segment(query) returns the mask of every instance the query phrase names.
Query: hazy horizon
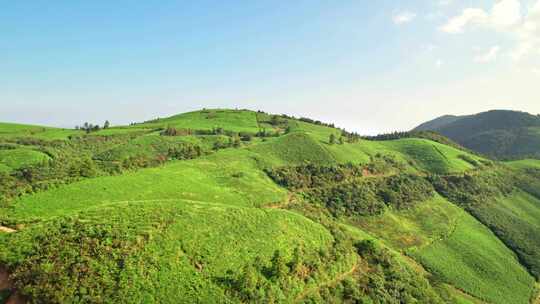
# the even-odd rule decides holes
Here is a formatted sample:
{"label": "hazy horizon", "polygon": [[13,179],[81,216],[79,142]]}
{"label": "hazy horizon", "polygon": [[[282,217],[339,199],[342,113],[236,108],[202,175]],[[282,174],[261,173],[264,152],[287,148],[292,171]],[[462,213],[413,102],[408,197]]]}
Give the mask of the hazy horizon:
{"label": "hazy horizon", "polygon": [[243,108],[315,118],[365,134],[411,129],[419,124],[443,115],[466,115],[496,109],[518,110],[536,114],[540,113],[540,93],[536,87],[540,80],[540,0],[414,1],[399,2],[384,0],[375,3],[349,0],[338,4],[319,1],[300,1],[293,3],[281,1],[231,1],[226,3],[173,1],[143,3],[94,1],[90,3],[36,1],[32,3],[13,2],[5,4],[0,14],[0,29],[3,38],[0,45],[0,121],[71,127],[86,122],[101,123],[106,120],[119,125],[205,108]]}

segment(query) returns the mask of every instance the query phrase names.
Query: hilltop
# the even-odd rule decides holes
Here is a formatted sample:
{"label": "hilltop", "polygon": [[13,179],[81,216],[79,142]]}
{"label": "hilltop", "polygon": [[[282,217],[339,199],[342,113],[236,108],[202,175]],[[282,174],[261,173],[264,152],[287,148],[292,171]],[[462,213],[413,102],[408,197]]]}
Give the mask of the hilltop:
{"label": "hilltop", "polygon": [[40,303],[463,303],[530,303],[537,297],[540,274],[540,161],[531,160],[505,163],[474,154],[439,135],[425,132],[366,138],[320,121],[247,110],[206,109],[130,125],[88,130],[61,129],[0,123],[0,303],[9,299]]}
{"label": "hilltop", "polygon": [[494,110],[473,115],[461,116],[453,116],[447,115],[422,124],[415,128],[414,131],[435,131],[457,142],[465,147],[483,154],[502,159],[511,159],[532,157],[536,158],[540,157],[540,116],[522,112],[502,110]]}

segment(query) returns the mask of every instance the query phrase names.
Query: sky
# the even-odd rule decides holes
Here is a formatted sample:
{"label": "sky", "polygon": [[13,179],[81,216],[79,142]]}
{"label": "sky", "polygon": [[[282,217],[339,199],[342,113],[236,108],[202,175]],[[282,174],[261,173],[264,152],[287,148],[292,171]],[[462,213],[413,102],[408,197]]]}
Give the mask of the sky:
{"label": "sky", "polygon": [[492,109],[511,109],[540,114],[540,0],[440,0],[422,1],[358,0],[320,1],[316,0],[174,1],[63,1],[0,1],[0,121],[40,124],[63,127],[72,127],[85,121],[100,123],[109,119],[114,126],[205,108],[242,108],[316,118],[365,134],[410,129],[423,122],[445,114],[470,114]]}

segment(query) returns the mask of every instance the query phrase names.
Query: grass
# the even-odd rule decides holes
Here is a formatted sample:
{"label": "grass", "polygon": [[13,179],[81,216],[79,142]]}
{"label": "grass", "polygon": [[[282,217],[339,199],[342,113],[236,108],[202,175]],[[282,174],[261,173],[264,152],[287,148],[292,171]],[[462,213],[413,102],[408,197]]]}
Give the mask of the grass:
{"label": "grass", "polygon": [[49,159],[51,159],[47,155],[41,152],[29,149],[23,148],[18,148],[20,149],[0,150],[0,164],[10,169],[17,169],[26,166],[26,165],[37,164]]}
{"label": "grass", "polygon": [[[518,262],[513,252],[508,249],[492,232],[463,210],[437,195],[434,199],[424,202],[409,210],[401,211],[389,211],[379,216],[362,218],[353,224],[358,227],[381,240],[390,247],[400,251],[406,252],[420,262],[430,271],[447,282],[473,296],[492,303],[526,303],[532,291],[533,279]],[[520,204],[519,210],[523,213],[530,209],[525,208]],[[537,214],[533,213],[529,215],[532,221]],[[466,303],[467,299],[461,299]]]}
{"label": "grass", "polygon": [[511,161],[505,163],[513,168],[520,169],[524,169],[531,168],[540,169],[540,160],[530,159],[526,159],[524,160]]}
{"label": "grass", "polygon": [[413,208],[407,210],[401,211],[390,210],[381,215],[360,218],[354,222],[354,225],[384,241],[388,246],[397,250],[405,251],[411,249],[421,248],[448,236],[452,233],[462,212],[459,208],[437,195],[433,198],[427,201],[418,204]]}
{"label": "grass", "polygon": [[203,158],[194,160],[173,162],[161,167],[146,169],[118,176],[99,177],[85,180],[47,191],[24,197],[14,203],[5,216],[11,220],[26,221],[68,214],[94,206],[120,201],[158,200],[169,199],[183,199],[243,206],[254,206],[283,200],[286,192],[274,184],[263,172],[258,169],[253,153],[245,149],[236,150],[228,149]]}
{"label": "grass", "polygon": [[9,123],[0,123],[0,139],[5,138],[13,138],[28,137],[41,139],[46,140],[67,139],[71,135],[82,135],[84,132],[75,130],[67,129],[63,129],[47,127],[40,126],[19,124]]}
{"label": "grass", "polygon": [[417,251],[413,254],[428,270],[452,285],[478,298],[495,304],[516,303],[528,303],[532,292],[534,280],[519,263],[512,252],[488,229],[479,223],[471,216],[463,212],[454,232],[447,238],[434,243]]}
{"label": "grass", "polygon": [[[178,200],[148,203],[128,203],[114,204],[86,211],[75,216],[46,221],[16,234],[0,236],[0,243],[13,245],[14,250],[0,252],[0,260],[12,266],[22,285],[18,287],[37,298],[47,301],[69,302],[77,299],[116,301],[171,303],[208,303],[237,302],[225,293],[221,280],[231,274],[238,274],[244,266],[259,258],[266,264],[277,249],[289,258],[294,248],[301,246],[311,253],[330,246],[332,237],[324,227],[301,216],[287,211],[246,208]],[[297,289],[288,291],[291,297],[300,292],[305,283],[297,279]],[[102,253],[94,252],[98,248],[110,248]],[[92,245],[95,240],[106,242],[101,245]],[[87,269],[84,273],[76,271],[80,267]],[[56,277],[54,281],[46,280],[51,276]]]}
{"label": "grass", "polygon": [[198,145],[203,149],[207,151],[212,149],[214,142],[218,141],[223,142],[227,142],[228,138],[224,136],[215,136],[211,135],[205,136],[163,136],[152,134],[140,136],[124,144],[119,145],[105,151],[104,151],[94,157],[101,160],[120,161],[133,157],[154,157],[157,155],[167,155],[169,149],[177,146],[182,143],[190,143]]}
{"label": "grass", "polygon": [[322,143],[328,143],[331,134],[334,134],[338,138],[341,134],[340,130],[332,128],[326,126],[318,125],[296,120],[288,120],[291,127],[291,130],[296,131],[301,131],[306,133],[310,135],[317,140]]}
{"label": "grass", "polygon": [[301,132],[294,132],[277,138],[272,138],[262,143],[248,148],[252,151],[260,155],[259,159],[264,166],[274,166],[293,165],[309,163],[324,164],[332,164],[336,162],[330,153],[325,149],[324,145],[318,142],[308,134]]}
{"label": "grass", "polygon": [[522,262],[536,278],[540,277],[540,236],[538,232],[540,229],[540,199],[521,191],[515,191],[512,195],[505,197],[474,207],[473,212],[482,222],[493,230],[501,240],[505,242],[509,248],[513,249],[518,255]]}
{"label": "grass", "polygon": [[186,113],[142,124],[136,125],[136,128],[162,128],[170,126],[182,129],[207,130],[212,130],[213,128],[220,127],[228,131],[245,132],[257,133],[259,130],[256,113],[252,111],[244,110],[235,110],[213,109],[211,110],[205,110]]}
{"label": "grass", "polygon": [[460,150],[434,142],[422,139],[410,138],[412,139],[404,139],[382,142],[382,145],[399,152],[406,158],[413,161],[414,166],[420,170],[432,173],[443,174],[459,172],[475,168],[474,166],[459,157],[461,155],[466,155],[476,160],[480,158]]}

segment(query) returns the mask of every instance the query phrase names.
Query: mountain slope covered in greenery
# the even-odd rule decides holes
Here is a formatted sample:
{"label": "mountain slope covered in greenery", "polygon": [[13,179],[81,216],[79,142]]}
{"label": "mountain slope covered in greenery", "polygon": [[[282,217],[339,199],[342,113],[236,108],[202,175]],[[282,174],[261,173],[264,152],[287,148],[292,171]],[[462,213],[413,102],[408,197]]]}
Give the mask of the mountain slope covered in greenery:
{"label": "mountain slope covered in greenery", "polygon": [[540,222],[540,163],[534,160],[500,163],[427,138],[406,138],[394,140],[366,140],[357,135],[316,120],[244,110],[207,109],[126,126],[87,130],[71,130],[0,124],[0,177],[0,302],[17,300],[35,303],[530,303],[537,297],[536,282],[540,276]]}
{"label": "mountain slope covered in greenery", "polygon": [[420,125],[413,130],[418,131],[435,131],[457,142],[465,147],[483,154],[502,159],[510,159],[531,157],[540,158],[540,117],[523,112],[495,110],[472,115],[464,116],[444,116]]}

